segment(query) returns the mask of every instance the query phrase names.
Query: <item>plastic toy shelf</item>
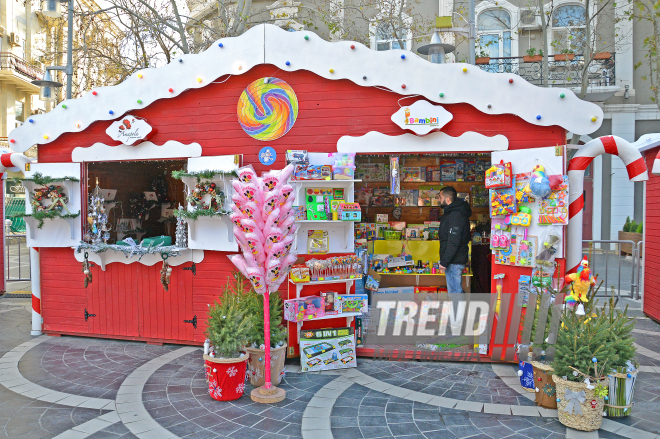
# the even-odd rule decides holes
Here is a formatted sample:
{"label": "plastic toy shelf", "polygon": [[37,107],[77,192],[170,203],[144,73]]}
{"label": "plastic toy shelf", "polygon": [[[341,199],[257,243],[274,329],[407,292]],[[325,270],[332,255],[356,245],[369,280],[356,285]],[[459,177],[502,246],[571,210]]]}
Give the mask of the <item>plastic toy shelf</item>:
{"label": "plastic toy shelf", "polygon": [[321,224],[328,225],[326,224],[338,225],[342,225],[355,223],[358,221],[353,221],[331,220],[296,220],[297,223],[306,224]]}
{"label": "plastic toy shelf", "polygon": [[327,284],[346,283],[347,291],[348,292],[352,283],[356,280],[354,279],[347,279],[331,280],[303,282],[294,282],[289,278],[289,282],[294,285],[296,285],[296,298],[300,298],[300,293],[303,287],[307,285],[322,285]]}
{"label": "plastic toy shelf", "polygon": [[298,344],[299,342],[299,335],[302,328],[303,323],[309,321],[313,321],[330,319],[337,318],[346,318],[346,326],[350,326],[352,324],[354,317],[363,314],[360,312],[353,312],[349,313],[345,313],[334,315],[328,315],[308,320],[305,320],[297,322],[297,332]]}
{"label": "plastic toy shelf", "polygon": [[[345,187],[353,185],[355,183],[359,183],[363,180],[290,180],[288,184],[294,184],[303,186],[334,187]],[[383,183],[386,184],[387,182]]]}
{"label": "plastic toy shelf", "polygon": [[[385,276],[392,275],[405,275],[426,276],[445,276],[445,274],[443,273],[438,273],[434,274],[428,273],[424,274],[412,273],[380,273],[378,274],[382,276],[385,275]],[[462,274],[462,277],[471,277],[474,275],[470,274]]]}

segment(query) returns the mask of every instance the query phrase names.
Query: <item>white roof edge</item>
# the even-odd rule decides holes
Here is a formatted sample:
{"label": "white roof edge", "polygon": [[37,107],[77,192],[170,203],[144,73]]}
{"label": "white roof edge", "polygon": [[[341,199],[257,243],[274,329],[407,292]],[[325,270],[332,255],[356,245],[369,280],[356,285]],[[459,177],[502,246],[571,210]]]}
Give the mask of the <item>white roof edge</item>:
{"label": "white roof edge", "polygon": [[660,133],[650,133],[641,136],[637,141],[632,144],[635,147],[641,152],[660,146]]}
{"label": "white roof edge", "polygon": [[48,113],[31,116],[28,122],[10,132],[9,138],[13,149],[22,153],[34,144],[46,145],[65,133],[82,131],[94,122],[102,120],[115,120],[129,111],[144,108],[157,100],[174,97],[191,88],[202,88],[223,75],[241,75],[261,64],[272,64],[286,71],[307,70],[329,80],[347,79],[359,85],[369,87],[384,87],[401,96],[422,96],[437,104],[467,103],[486,114],[514,114],[531,124],[542,126],[558,126],[578,134],[588,134],[598,129],[603,121],[603,111],[598,105],[581,100],[569,89],[557,88],[540,88],[529,83],[523,78],[512,73],[488,73],[476,66],[465,64],[434,64],[405,50],[375,51],[359,43],[347,41],[329,42],[308,31],[288,32],[267,23],[251,28],[239,37],[220,39],[203,53],[183,55],[167,65],[157,69],[151,68],[136,72],[120,84],[96,89],[77,99],[64,101]]}

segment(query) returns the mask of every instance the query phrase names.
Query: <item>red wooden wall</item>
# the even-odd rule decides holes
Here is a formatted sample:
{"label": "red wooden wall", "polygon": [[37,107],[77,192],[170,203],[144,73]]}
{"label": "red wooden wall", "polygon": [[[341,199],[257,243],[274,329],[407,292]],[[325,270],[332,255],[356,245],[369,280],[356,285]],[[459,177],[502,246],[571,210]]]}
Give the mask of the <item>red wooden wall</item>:
{"label": "red wooden wall", "polygon": [[[313,152],[335,152],[338,139],[343,135],[360,136],[372,130],[395,136],[405,133],[389,119],[399,108],[400,95],[382,89],[361,87],[347,80],[332,81],[321,78],[310,72],[284,72],[271,65],[261,65],[243,75],[229,77],[224,83],[212,83],[202,89],[189,90],[174,98],[160,100],[145,108],[130,113],[144,118],[159,131],[151,140],[158,145],[172,139],[187,144],[193,142],[201,143],[204,156],[243,154],[243,164],[253,164],[257,171],[267,170],[257,160],[258,151],[265,146],[272,146],[278,154],[277,162],[267,169],[276,169],[284,165],[284,152],[289,149],[303,149]],[[219,297],[233,267],[224,253],[204,251],[204,261],[197,265],[197,276],[174,266],[170,292],[163,292],[159,279],[160,263],[150,268],[138,263],[127,265],[117,263],[109,264],[104,273],[98,268],[93,269],[94,283],[85,291],[80,264],[73,259],[72,249],[41,249],[44,331],[180,342],[202,342],[207,306]],[[240,94],[249,83],[264,76],[275,76],[288,82],[296,93],[299,103],[299,116],[293,128],[283,137],[271,142],[260,142],[248,136],[237,123],[236,108]],[[502,134],[508,138],[510,150],[565,144],[565,130],[559,126],[541,127],[532,125],[513,115],[494,116],[481,113],[468,104],[444,105],[455,117],[442,131],[456,137],[467,131],[475,131],[490,136]],[[99,142],[111,145],[115,144],[104,132],[111,121],[94,122],[84,132],[64,134],[54,141],[39,148],[39,162],[71,162],[71,151],[76,147],[87,147]],[[199,320],[198,330],[192,330],[192,325],[179,323],[184,319],[191,319],[195,314]],[[84,321],[84,307],[97,316]],[[402,105],[409,105],[419,97],[401,100]]]}
{"label": "red wooden wall", "polygon": [[[644,271],[643,312],[649,317],[660,322],[660,260],[647,256],[660,254],[660,176],[652,175],[649,171],[649,179],[646,183],[646,210],[644,222],[644,236],[643,255]],[[651,170],[653,167],[654,160],[658,152],[658,147],[645,152],[645,156],[647,169]]]}

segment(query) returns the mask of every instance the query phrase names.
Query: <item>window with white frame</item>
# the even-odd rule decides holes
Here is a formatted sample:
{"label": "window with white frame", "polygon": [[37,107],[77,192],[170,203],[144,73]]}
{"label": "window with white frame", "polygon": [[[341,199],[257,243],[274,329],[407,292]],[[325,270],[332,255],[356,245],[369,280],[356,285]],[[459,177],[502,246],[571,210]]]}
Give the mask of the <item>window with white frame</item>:
{"label": "window with white frame", "polygon": [[508,11],[501,9],[489,9],[478,14],[478,55],[486,56],[491,58],[506,57],[510,57],[512,46],[511,37],[512,33],[511,28],[511,16]]}
{"label": "window with white frame", "polygon": [[551,45],[554,53],[582,53],[585,42],[585,37],[586,15],[584,6],[577,4],[568,4],[559,6],[555,9],[552,15],[552,41]]}
{"label": "window with white frame", "polygon": [[377,25],[375,36],[376,51],[384,51],[394,49],[402,49],[406,50],[408,47],[408,31],[400,26],[395,33],[395,29],[391,24],[386,22],[383,22]]}

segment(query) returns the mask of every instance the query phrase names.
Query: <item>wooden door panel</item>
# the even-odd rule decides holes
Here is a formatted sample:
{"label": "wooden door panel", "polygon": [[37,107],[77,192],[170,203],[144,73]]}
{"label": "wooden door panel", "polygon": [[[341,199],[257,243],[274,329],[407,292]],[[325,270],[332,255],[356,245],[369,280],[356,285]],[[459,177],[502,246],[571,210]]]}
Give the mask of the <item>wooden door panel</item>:
{"label": "wooden door panel", "polygon": [[88,304],[88,293],[84,286],[84,277],[81,266],[74,258],[73,250],[69,248],[40,248],[40,266],[42,283],[41,302],[41,308],[43,320],[43,330],[49,332],[61,332],[85,334],[92,333],[91,322],[84,320],[84,311]]}
{"label": "wooden door panel", "polygon": [[139,265],[137,282],[138,286],[139,333],[141,337],[163,340],[192,341],[195,333],[193,325],[183,320],[193,320],[192,303],[192,273],[188,270],[183,270],[181,266],[173,267],[169,289],[165,291],[160,280],[161,263],[150,266]]}
{"label": "wooden door panel", "polygon": [[92,267],[93,281],[89,288],[91,292],[89,312],[97,315],[89,318],[93,321],[95,334],[128,337],[139,337],[138,329],[137,292],[137,271],[134,264],[113,263],[106,265],[105,272],[98,267]]}

